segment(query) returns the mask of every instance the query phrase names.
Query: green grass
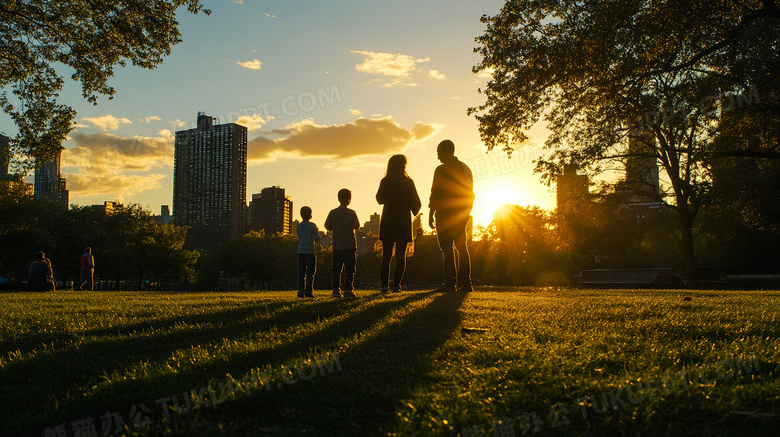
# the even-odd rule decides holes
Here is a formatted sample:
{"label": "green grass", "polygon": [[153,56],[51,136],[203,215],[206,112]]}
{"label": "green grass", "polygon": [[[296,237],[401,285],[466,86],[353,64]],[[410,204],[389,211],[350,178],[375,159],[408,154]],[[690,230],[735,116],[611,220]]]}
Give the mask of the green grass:
{"label": "green grass", "polygon": [[[1,294],[0,327],[0,436],[44,436],[77,435],[73,422],[86,434],[92,424],[98,436],[120,416],[129,426],[115,435],[239,436],[274,435],[496,435],[567,435],[700,435],[773,434],[780,423],[780,322],[779,291],[600,291],[504,288],[443,295],[430,292],[407,292],[384,297],[373,291],[357,291],[361,298],[297,300],[292,292],[217,293],[75,292]],[[163,404],[184,403],[193,393],[202,395],[200,408],[163,415]],[[131,411],[146,425],[134,427]]]}

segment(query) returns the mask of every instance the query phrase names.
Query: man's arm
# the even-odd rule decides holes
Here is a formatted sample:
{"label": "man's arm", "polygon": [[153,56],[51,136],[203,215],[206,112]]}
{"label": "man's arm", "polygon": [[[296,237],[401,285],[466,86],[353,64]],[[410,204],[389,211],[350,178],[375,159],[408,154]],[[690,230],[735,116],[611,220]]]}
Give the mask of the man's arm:
{"label": "man's arm", "polygon": [[333,211],[331,211],[328,215],[324,224],[325,229],[329,231],[333,231],[333,221],[332,214],[333,216]]}
{"label": "man's arm", "polygon": [[429,226],[433,229],[435,228],[435,212],[438,205],[439,199],[440,193],[439,195],[440,187],[439,189],[441,175],[440,174],[441,170],[439,169],[442,167],[438,167],[434,172],[430,196],[429,201],[429,217],[428,222]]}

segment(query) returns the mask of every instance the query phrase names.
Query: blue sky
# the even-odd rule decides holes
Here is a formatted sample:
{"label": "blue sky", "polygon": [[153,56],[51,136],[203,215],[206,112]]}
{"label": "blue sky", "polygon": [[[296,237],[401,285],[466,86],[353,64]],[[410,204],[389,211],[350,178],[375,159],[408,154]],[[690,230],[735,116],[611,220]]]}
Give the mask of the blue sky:
{"label": "blue sky", "polygon": [[[382,212],[374,197],[389,155],[403,152],[409,159],[408,172],[426,206],[439,141],[448,138],[456,143],[456,155],[471,165],[476,175],[475,223],[486,225],[496,207],[507,202],[553,209],[554,195],[532,172],[531,158],[539,156],[545,129],[533,128],[530,141],[509,160],[495,152],[487,155],[479,139],[476,119],[466,116],[466,109],[484,102],[477,90],[488,81],[470,71],[480,60],[473,52],[475,37],[483,33],[482,14],[495,15],[503,3],[499,1],[289,1],[285,2],[208,0],[203,3],[214,13],[194,16],[181,10],[178,16],[183,40],[157,69],[118,68],[111,84],[118,90],[113,100],[101,99],[96,107],[81,99],[79,86],[70,83],[60,98],[78,111],[77,127],[64,145],[63,168],[73,204],[99,204],[107,200],[138,203],[159,214],[161,204],[172,205],[173,163],[173,132],[191,127],[199,110],[224,122],[239,122],[249,128],[248,199],[264,187],[281,185],[294,202],[295,218],[303,204],[313,207],[315,223],[322,224],[329,209],[337,206],[336,192],[343,187],[353,190],[353,206],[362,222],[373,212]],[[13,132],[4,116],[2,130]]]}

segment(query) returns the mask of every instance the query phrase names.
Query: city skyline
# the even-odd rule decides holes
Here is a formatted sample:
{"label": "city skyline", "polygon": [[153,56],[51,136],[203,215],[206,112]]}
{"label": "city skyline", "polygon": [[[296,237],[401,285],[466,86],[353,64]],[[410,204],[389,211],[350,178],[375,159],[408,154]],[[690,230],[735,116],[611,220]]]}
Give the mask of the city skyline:
{"label": "city skyline", "polygon": [[[445,137],[456,142],[456,155],[471,166],[475,174],[475,224],[487,225],[495,208],[507,202],[553,209],[554,196],[532,171],[532,159],[539,157],[546,130],[536,126],[530,132],[531,139],[508,160],[499,151],[486,155],[474,118],[466,115],[466,108],[484,103],[478,89],[484,87],[489,77],[472,74],[471,67],[479,62],[473,39],[485,31],[479,17],[497,12],[504,2],[400,2],[392,4],[309,4],[303,9],[293,5],[206,1],[212,16],[179,13],[182,41],[158,68],[149,71],[131,67],[117,69],[111,84],[118,90],[114,100],[100,99],[95,107],[82,99],[79,86],[68,80],[60,98],[78,111],[76,128],[64,144],[62,173],[67,180],[72,203],[82,205],[114,201],[137,203],[154,212],[165,204],[172,204],[174,131],[194,127],[196,111],[204,111],[224,123],[239,123],[248,129],[247,196],[269,186],[284,186],[297,205],[313,207],[313,222],[321,224],[329,210],[337,205],[336,193],[341,187],[353,190],[353,205],[362,222],[382,207],[373,199],[390,154],[405,153],[409,159],[408,173],[414,179],[427,216],[427,201],[433,171],[437,165],[435,147]],[[9,132],[13,125],[2,115],[0,128]]]}

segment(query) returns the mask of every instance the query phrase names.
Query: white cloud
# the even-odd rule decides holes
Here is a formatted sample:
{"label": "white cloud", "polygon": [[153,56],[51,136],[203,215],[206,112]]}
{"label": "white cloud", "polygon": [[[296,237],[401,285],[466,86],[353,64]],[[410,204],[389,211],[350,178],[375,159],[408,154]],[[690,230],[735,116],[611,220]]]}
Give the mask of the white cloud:
{"label": "white cloud", "polygon": [[365,56],[363,63],[355,65],[356,69],[361,72],[374,75],[385,76],[385,79],[376,79],[370,82],[378,82],[383,87],[414,86],[419,86],[411,78],[416,75],[423,75],[438,80],[442,80],[446,79],[445,75],[437,70],[426,70],[419,67],[419,64],[430,61],[430,57],[422,58],[415,58],[409,55],[378,52],[362,51],[352,50],[351,53],[360,54]]}
{"label": "white cloud", "polygon": [[397,77],[407,77],[415,70],[418,63],[427,62],[431,58],[417,59],[407,55],[353,50],[350,52],[367,56],[362,64],[356,64],[356,70],[370,74],[376,74]]}
{"label": "white cloud", "polygon": [[413,82],[409,82],[402,80],[398,79],[395,79],[382,83],[382,87],[388,88],[401,86],[414,87],[419,86],[419,84]]}
{"label": "white cloud", "polygon": [[246,127],[248,131],[254,131],[259,129],[267,122],[258,114],[251,115],[243,115],[238,118],[235,123]]}
{"label": "white cloud", "polygon": [[495,69],[491,67],[488,68],[483,70],[476,74],[479,79],[487,80],[492,79]]}
{"label": "white cloud", "polygon": [[117,130],[120,124],[133,124],[130,120],[126,118],[117,118],[109,114],[109,115],[91,118],[82,118],[83,121],[89,122],[101,129],[105,131],[112,130]]}
{"label": "white cloud", "polygon": [[174,127],[183,127],[187,126],[187,122],[181,120],[177,118],[175,121],[170,122],[170,124]]}
{"label": "white cloud", "polygon": [[156,116],[148,116],[146,117],[145,117],[144,121],[148,123],[154,121],[160,121],[161,119],[160,117]]}
{"label": "white cloud", "polygon": [[428,76],[437,80],[442,80],[446,79],[445,75],[439,72],[438,70],[433,69],[428,71]]}
{"label": "white cloud", "polygon": [[237,62],[235,63],[241,66],[241,67],[253,70],[261,70],[262,68],[262,62],[256,59],[253,60],[244,62]]}
{"label": "white cloud", "polygon": [[274,15],[272,15],[268,13],[263,13],[267,16],[271,18],[276,18],[276,16]]}
{"label": "white cloud", "polygon": [[350,114],[354,116],[359,116],[361,114],[359,110],[355,109],[350,109]]}

